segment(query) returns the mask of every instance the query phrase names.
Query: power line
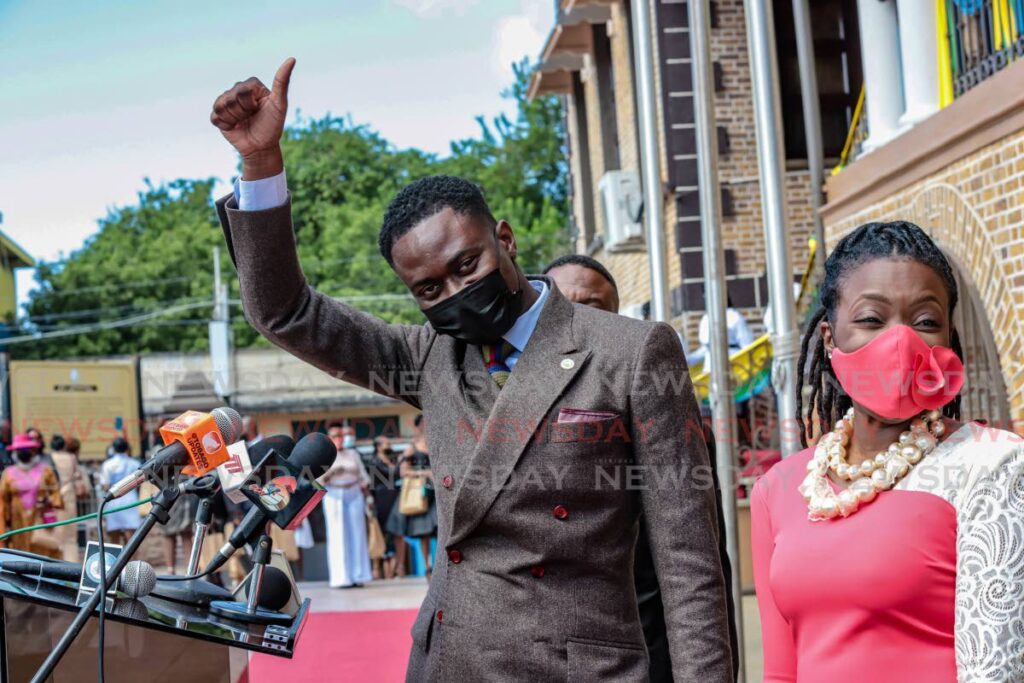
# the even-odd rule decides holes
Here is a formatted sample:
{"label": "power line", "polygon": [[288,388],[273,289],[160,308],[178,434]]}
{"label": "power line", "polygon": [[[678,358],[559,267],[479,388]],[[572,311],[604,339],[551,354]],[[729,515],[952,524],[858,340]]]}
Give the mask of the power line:
{"label": "power line", "polygon": [[72,326],[44,333],[24,335],[0,340],[0,345],[7,346],[41,341],[49,339],[133,326],[139,323],[154,319],[167,314],[176,313],[207,307],[211,304],[207,301],[202,303],[185,304],[117,320],[92,324]]}
{"label": "power line", "polygon": [[[159,309],[116,320],[70,326],[48,326],[50,331],[18,336],[0,340],[0,347],[41,341],[56,338],[113,329],[137,326],[165,315],[204,308],[212,305],[208,299],[173,305],[163,306]],[[355,295],[333,297],[337,301],[348,304],[398,304],[407,305],[415,303],[410,295],[386,293],[385,294]],[[207,320],[182,320],[178,321],[167,321],[167,326],[182,324],[196,324]],[[228,302],[236,306],[241,306],[241,300],[233,299]]]}
{"label": "power line", "polygon": [[110,283],[110,284],[55,291],[37,291],[33,295],[37,297],[58,297],[69,296],[73,294],[104,291],[113,289],[120,290],[132,288],[146,287],[158,284],[167,284],[185,282],[189,282],[193,278],[182,276],[177,277],[145,281],[134,281]]}
{"label": "power line", "polygon": [[[63,320],[88,317],[104,313],[121,313],[130,312],[134,309],[139,309],[135,304],[126,304],[119,306],[105,307],[89,309],[81,309],[64,312],[43,314],[34,316],[29,316],[23,320],[34,322],[39,322],[53,320]],[[165,302],[154,302],[155,306],[162,307],[210,300],[206,297],[191,297]],[[147,312],[140,309],[138,312]]]}
{"label": "power line", "polygon": [[[210,318],[201,318],[197,319],[187,319],[169,320],[165,321],[161,320],[153,320],[132,325],[131,327],[170,327],[183,326],[195,324],[206,324],[210,322]],[[41,326],[36,328],[44,333],[55,330],[65,329],[65,326],[55,325],[49,326]],[[2,338],[0,338],[0,346],[4,343]]]}

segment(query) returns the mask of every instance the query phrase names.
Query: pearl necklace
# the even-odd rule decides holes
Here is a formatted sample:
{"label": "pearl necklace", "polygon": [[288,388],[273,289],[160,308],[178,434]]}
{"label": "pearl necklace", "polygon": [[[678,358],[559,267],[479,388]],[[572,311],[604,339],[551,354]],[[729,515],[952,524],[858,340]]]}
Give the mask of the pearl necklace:
{"label": "pearl necklace", "polygon": [[[913,420],[909,430],[902,433],[899,438],[884,451],[858,465],[849,465],[846,461],[846,452],[853,429],[854,412],[852,407],[835,425],[835,429],[821,438],[807,467],[808,473],[799,490],[807,502],[810,521],[818,521],[849,516],[858,510],[861,505],[872,502],[880,492],[893,488],[922,458],[935,449],[939,439],[946,431],[940,410],[930,411]],[[829,471],[838,479],[852,481],[848,488],[837,493],[828,480]]]}

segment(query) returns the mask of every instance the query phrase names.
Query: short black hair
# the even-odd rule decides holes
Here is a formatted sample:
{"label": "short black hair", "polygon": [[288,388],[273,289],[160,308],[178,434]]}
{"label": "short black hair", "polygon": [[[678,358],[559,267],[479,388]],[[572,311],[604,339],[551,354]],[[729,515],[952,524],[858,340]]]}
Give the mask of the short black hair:
{"label": "short black hair", "polygon": [[392,250],[394,243],[422,221],[447,208],[461,215],[469,215],[482,219],[492,226],[497,223],[486,202],[482,189],[474,183],[460,177],[445,175],[434,175],[414,181],[402,189],[390,203],[385,214],[379,234],[378,242],[381,253],[393,268]]}
{"label": "short black hair", "polygon": [[127,440],[122,437],[116,437],[112,442],[111,446],[114,452],[120,454],[128,453],[129,449],[129,444]]}
{"label": "short black hair", "polygon": [[56,451],[63,451],[66,445],[66,442],[62,435],[56,433],[52,438],[50,444],[51,450]]}
{"label": "short black hair", "polygon": [[553,269],[559,267],[567,265],[576,265],[590,269],[596,272],[609,282],[615,291],[618,292],[617,284],[614,278],[604,265],[595,259],[589,256],[581,254],[566,254],[555,259],[548,264],[544,269],[542,274],[546,274]]}

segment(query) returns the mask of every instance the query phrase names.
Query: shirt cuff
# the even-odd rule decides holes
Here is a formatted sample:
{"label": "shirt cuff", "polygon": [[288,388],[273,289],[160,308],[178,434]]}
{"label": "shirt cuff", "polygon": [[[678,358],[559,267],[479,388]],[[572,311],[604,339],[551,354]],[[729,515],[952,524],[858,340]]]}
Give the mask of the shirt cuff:
{"label": "shirt cuff", "polygon": [[281,173],[267,178],[251,181],[246,181],[236,178],[234,185],[234,195],[239,211],[258,211],[283,206],[287,201],[287,187],[286,174],[284,170]]}

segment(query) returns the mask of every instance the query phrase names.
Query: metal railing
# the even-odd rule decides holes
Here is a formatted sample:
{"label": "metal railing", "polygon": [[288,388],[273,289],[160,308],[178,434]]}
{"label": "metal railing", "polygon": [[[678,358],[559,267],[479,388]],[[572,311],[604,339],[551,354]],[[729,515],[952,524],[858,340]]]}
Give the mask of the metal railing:
{"label": "metal railing", "polygon": [[948,60],[944,59],[946,51],[940,50],[940,61],[948,61],[944,66],[947,70],[952,81],[954,96],[958,97],[1007,66],[1011,62],[1024,56],[1024,0],[944,0],[946,26],[944,32],[948,47]]}

